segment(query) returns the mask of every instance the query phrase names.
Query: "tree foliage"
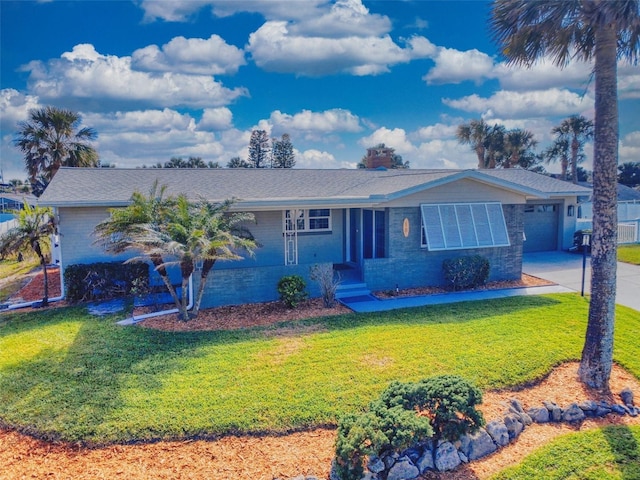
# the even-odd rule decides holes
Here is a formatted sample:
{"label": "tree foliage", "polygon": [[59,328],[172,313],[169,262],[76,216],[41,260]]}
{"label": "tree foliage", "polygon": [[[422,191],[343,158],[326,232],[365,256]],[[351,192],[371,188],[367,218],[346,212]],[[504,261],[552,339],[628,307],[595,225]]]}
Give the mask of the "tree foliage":
{"label": "tree foliage", "polygon": [[10,254],[22,252],[31,249],[39,258],[44,277],[44,289],[42,305],[47,307],[49,298],[48,285],[48,275],[46,267],[46,256],[50,247],[50,237],[57,232],[53,211],[49,207],[31,206],[25,201],[23,208],[17,212],[17,225],[0,236],[0,258]]}
{"label": "tree foliage", "polygon": [[251,165],[245,160],[238,156],[231,158],[227,164],[227,168],[251,168]]}
{"label": "tree foliage", "polygon": [[634,187],[640,185],[640,162],[627,162],[618,166],[618,172],[619,170],[618,179],[619,183],[630,187]]}
{"label": "tree foliage", "polygon": [[[255,219],[250,213],[228,213],[234,201],[228,200],[216,205],[205,201],[190,202],[184,194],[173,197],[165,197],[166,187],[159,188],[156,182],[147,196],[135,191],[129,206],[110,210],[111,216],[96,226],[94,232],[98,242],[110,253],[134,252],[138,255],[127,261],[150,261],[162,279],[180,312],[180,318],[185,321],[198,315],[207,278],[217,260],[239,260],[243,258],[238,252],[244,251],[251,255],[257,244],[244,224]],[[187,289],[189,279],[201,263],[200,280],[191,317],[187,310]],[[172,283],[168,271],[169,267],[178,267],[181,275],[181,288],[183,293],[180,297]]]}
{"label": "tree foliage", "polygon": [[81,120],[80,116],[72,111],[49,106],[38,109],[34,109],[29,112],[29,120],[18,123],[18,130],[14,139],[14,143],[24,154],[26,168],[34,195],[40,196],[60,167],[95,167],[99,165],[99,159],[97,151],[88,143],[97,138],[97,133],[91,128],[85,127],[78,130]]}
{"label": "tree foliage", "polygon": [[200,157],[192,157],[192,156],[185,160],[181,157],[173,157],[168,161],[163,164],[159,162],[152,166],[151,168],[204,168],[221,168],[218,162],[211,162],[213,161],[206,162]]}
{"label": "tree foliage", "polygon": [[583,151],[586,141],[593,138],[593,122],[580,115],[573,115],[562,121],[558,126],[552,129],[551,133],[555,136],[556,142],[560,142],[566,145],[569,152],[568,164],[571,170],[570,179],[573,183],[578,183],[578,165],[586,159]]}
{"label": "tree foliage", "polygon": [[251,136],[249,146],[249,155],[247,162],[250,168],[268,168],[269,166],[271,148],[269,138],[265,130],[253,130]]}
{"label": "tree foliage", "polygon": [[636,0],[621,0],[617,1],[591,0],[576,1],[548,0],[533,2],[526,0],[495,0],[490,25],[496,42],[509,63],[529,67],[541,58],[550,58],[557,66],[564,67],[573,59],[594,62],[595,94],[593,189],[593,228],[591,258],[592,268],[591,291],[588,323],[579,371],[580,378],[589,387],[608,390],[612,363],[614,319],[615,315],[617,226],[617,201],[618,120],[617,99],[617,63],[620,58],[637,64],[640,53],[640,3]]}
{"label": "tree foliage", "polygon": [[272,168],[293,168],[296,162],[292,143],[289,135],[285,133],[282,135],[281,140],[273,139],[272,146],[272,160],[271,164]]}

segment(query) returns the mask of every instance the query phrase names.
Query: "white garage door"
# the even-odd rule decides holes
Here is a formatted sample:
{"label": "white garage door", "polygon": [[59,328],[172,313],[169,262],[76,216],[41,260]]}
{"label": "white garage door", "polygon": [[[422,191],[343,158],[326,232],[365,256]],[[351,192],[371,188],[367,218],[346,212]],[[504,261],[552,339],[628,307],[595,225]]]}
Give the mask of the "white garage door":
{"label": "white garage door", "polygon": [[525,240],[523,250],[525,252],[552,251],[557,249],[558,231],[558,217],[559,205],[555,204],[525,204],[524,224]]}

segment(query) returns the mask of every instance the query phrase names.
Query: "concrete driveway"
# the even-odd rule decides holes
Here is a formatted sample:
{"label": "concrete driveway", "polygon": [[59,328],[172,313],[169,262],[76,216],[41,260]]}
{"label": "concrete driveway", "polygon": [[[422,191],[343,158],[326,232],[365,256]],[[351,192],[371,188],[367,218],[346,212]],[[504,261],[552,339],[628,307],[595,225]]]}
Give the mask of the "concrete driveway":
{"label": "concrete driveway", "polygon": [[[576,291],[580,293],[582,284],[582,269],[583,259],[582,254],[555,251],[551,252],[542,252],[523,254],[523,272],[533,276],[546,279]],[[640,311],[640,266],[617,262],[617,282],[616,303],[627,306]],[[591,273],[590,259],[587,255],[585,274],[585,294],[589,294]]]}

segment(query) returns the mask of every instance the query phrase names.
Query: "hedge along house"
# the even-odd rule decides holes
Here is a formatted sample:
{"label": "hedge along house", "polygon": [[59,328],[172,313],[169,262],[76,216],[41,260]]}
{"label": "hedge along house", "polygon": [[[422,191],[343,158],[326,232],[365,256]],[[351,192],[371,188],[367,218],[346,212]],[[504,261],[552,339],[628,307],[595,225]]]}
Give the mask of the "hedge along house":
{"label": "hedge along house", "polygon": [[[310,266],[328,263],[341,272],[344,283],[354,282],[371,291],[443,285],[442,261],[446,259],[476,254],[486,257],[490,263],[490,281],[520,279],[523,253],[529,241],[539,242],[528,249],[566,249],[571,246],[575,225],[577,196],[588,194],[588,189],[524,170],[383,170],[223,169],[109,169],[61,168],[41,198],[39,203],[55,207],[59,223],[61,272],[69,265],[109,261],[124,261],[127,257],[113,257],[92,243],[94,226],[109,215],[108,209],[127,205],[134,190],[146,194],[155,182],[167,187],[166,195],[185,194],[193,200],[203,198],[212,202],[235,198],[234,210],[253,212],[257,223],[248,226],[260,245],[253,258],[230,262],[218,262],[209,277],[202,307],[277,300],[277,283],[284,275],[299,275],[306,279],[312,296],[319,295],[317,288],[309,279]],[[554,224],[538,222],[541,217],[554,217]]]}

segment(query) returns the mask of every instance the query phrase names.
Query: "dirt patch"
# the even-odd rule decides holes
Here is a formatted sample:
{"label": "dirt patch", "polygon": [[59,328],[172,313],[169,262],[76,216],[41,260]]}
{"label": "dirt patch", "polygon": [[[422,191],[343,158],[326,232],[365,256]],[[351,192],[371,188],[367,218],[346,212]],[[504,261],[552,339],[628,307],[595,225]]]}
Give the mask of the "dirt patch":
{"label": "dirt patch", "polygon": [[[180,479],[257,480],[289,479],[298,475],[314,475],[322,479],[328,479],[336,431],[329,429],[317,429],[312,431],[279,436],[253,437],[231,436],[212,441],[204,440],[131,445],[117,445],[95,449],[81,448],[72,445],[39,441],[13,431],[0,431],[0,462],[3,479],[44,478],[68,479],[85,478],[106,478],[174,480]],[[430,475],[424,478],[444,480],[460,480],[483,479],[516,462],[561,434],[615,424],[640,425],[640,417],[609,415],[606,419],[588,420],[577,426],[551,424],[541,425],[535,424],[527,428],[515,443],[484,459],[465,466],[453,472]],[[577,363],[568,363],[557,368],[539,384],[518,391],[486,392],[481,409],[489,420],[503,415],[506,402],[511,398],[517,398],[527,407],[541,404],[542,400],[552,400],[563,406],[589,399],[605,399],[603,395],[584,388],[577,380]],[[636,398],[640,398],[640,382],[618,366],[614,366],[611,381],[612,391],[617,393],[626,387],[631,388]]]}

